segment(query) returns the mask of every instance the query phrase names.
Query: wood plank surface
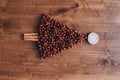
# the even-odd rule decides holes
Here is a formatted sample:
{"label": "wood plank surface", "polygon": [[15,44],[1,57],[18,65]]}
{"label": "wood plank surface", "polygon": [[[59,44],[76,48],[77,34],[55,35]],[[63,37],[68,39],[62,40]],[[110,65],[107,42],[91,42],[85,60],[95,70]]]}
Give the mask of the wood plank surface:
{"label": "wood plank surface", "polygon": [[[120,0],[0,0],[0,80],[120,80]],[[44,59],[40,59],[39,57],[39,53],[37,49],[37,42],[24,41],[23,38],[23,33],[36,32],[37,32],[38,27],[41,13],[46,13],[63,23],[69,25],[74,29],[75,29],[80,33],[96,32],[98,33],[100,37],[100,41],[97,45],[93,46],[88,44],[89,43],[84,43],[84,42],[74,46],[70,49],[62,51],[63,52],[59,55],[51,58]]]}

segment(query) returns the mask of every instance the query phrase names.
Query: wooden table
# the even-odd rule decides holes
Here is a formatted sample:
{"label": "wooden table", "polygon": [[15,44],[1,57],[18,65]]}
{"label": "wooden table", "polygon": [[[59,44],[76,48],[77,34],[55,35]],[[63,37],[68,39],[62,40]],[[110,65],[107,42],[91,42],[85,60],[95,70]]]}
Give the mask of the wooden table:
{"label": "wooden table", "polygon": [[[0,0],[0,80],[120,80],[120,0]],[[37,49],[37,43],[35,42],[24,41],[23,38],[23,33],[32,32],[37,32],[37,29],[39,25],[39,18],[41,13],[46,13],[50,15],[61,22],[62,22],[69,25],[73,28],[77,30],[79,33],[96,32],[98,33],[100,37],[100,41],[97,45],[93,46],[88,44],[89,43],[81,43],[68,50],[64,50],[61,54],[55,57],[44,59],[40,59],[38,56],[39,53]]]}

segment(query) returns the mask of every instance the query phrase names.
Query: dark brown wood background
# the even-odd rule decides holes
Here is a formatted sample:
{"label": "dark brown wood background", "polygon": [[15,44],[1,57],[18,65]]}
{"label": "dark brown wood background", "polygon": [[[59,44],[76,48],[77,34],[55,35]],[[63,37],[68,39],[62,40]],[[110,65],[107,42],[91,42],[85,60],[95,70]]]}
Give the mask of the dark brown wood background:
{"label": "dark brown wood background", "polygon": [[[120,0],[0,0],[0,80],[120,80]],[[44,59],[40,59],[38,56],[39,52],[38,53],[36,42],[32,42],[26,41],[23,40],[23,33],[32,32],[37,32],[37,29],[39,25],[39,18],[41,13],[46,13],[50,15],[56,19],[64,23],[69,25],[73,28],[77,30],[78,30],[79,33],[96,32],[98,33],[100,37],[100,41],[97,45],[93,46],[86,43],[82,43],[77,45],[70,49],[64,51],[58,56],[51,58]]]}

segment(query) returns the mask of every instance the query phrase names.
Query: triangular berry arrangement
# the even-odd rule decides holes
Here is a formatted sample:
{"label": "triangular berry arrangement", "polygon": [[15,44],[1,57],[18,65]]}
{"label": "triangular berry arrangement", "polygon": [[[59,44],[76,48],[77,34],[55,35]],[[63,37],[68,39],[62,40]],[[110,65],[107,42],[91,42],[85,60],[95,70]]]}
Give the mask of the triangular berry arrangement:
{"label": "triangular berry arrangement", "polygon": [[56,55],[60,53],[62,50],[67,49],[72,47],[72,45],[76,44],[85,38],[83,37],[81,37],[81,35],[77,33],[78,32],[72,29],[66,25],[63,25],[65,24],[59,22],[56,20],[45,14],[43,14],[40,20],[39,33],[38,31],[39,35],[39,39],[38,44],[40,55],[41,58],[51,57]]}

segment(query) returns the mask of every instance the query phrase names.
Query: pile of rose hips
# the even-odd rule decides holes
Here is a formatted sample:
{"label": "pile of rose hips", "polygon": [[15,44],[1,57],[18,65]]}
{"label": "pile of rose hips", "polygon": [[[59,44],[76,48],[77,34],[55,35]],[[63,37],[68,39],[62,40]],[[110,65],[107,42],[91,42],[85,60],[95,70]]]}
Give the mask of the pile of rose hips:
{"label": "pile of rose hips", "polygon": [[78,32],[72,29],[66,25],[65,25],[62,23],[61,23],[45,14],[43,14],[40,20],[39,33],[38,31],[39,35],[39,39],[38,44],[40,55],[41,58],[51,57],[59,54],[62,50],[67,49],[72,47],[72,45],[77,44],[77,43],[82,41],[83,39],[84,41],[84,35],[81,35],[77,33]]}

